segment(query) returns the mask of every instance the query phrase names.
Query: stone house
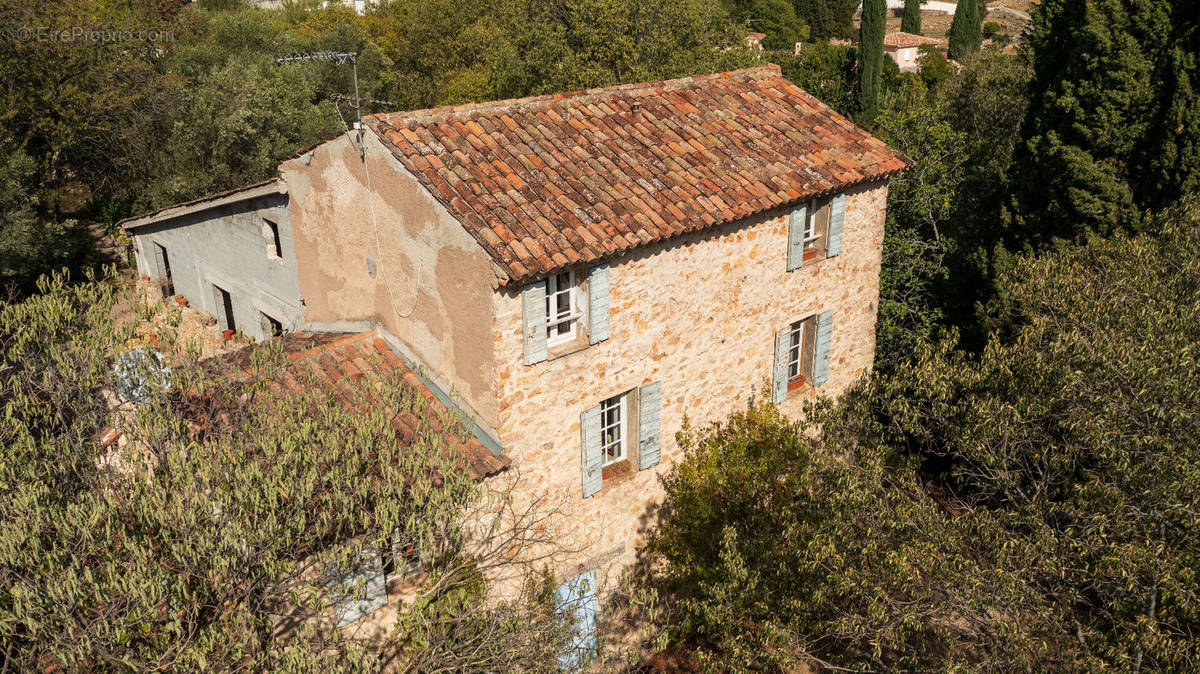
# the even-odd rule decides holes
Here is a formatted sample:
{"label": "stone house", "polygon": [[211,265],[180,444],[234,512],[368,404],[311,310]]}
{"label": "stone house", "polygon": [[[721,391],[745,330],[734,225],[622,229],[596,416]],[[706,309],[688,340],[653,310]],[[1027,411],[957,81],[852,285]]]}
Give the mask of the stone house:
{"label": "stone house", "polygon": [[558,525],[585,551],[558,573],[601,578],[630,564],[662,494],[658,476],[680,457],[675,435],[686,417],[699,424],[720,418],[766,391],[788,414],[799,415],[805,400],[846,390],[872,367],[887,180],[908,165],[908,160],[783,78],[775,65],[733,72],[503,101],[377,115],[364,119],[364,128],[336,137],[281,163],[277,178],[123,222],[134,241],[139,271],[256,339],[280,332],[375,332],[442,400],[453,401],[482,445],[520,466],[529,491],[559,497],[568,505]]}
{"label": "stone house", "polygon": [[922,68],[918,62],[919,50],[922,45],[934,45],[938,44],[937,40],[904,32],[894,32],[886,35],[884,39],[884,51],[897,65],[901,72],[918,72]]}

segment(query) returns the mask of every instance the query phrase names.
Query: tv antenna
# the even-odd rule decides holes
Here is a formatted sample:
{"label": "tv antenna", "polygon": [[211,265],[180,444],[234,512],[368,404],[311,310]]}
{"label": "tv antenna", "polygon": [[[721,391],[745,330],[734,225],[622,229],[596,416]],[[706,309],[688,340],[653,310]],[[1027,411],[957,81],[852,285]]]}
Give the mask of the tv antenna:
{"label": "tv antenna", "polygon": [[362,123],[361,108],[362,100],[359,94],[357,71],[357,52],[350,52],[316,51],[290,54],[276,58],[275,63],[280,64],[289,62],[310,61],[327,61],[337,64],[348,64],[352,66],[354,90],[353,102],[355,109],[355,128],[357,132],[357,138],[361,153],[365,152],[362,143]]}

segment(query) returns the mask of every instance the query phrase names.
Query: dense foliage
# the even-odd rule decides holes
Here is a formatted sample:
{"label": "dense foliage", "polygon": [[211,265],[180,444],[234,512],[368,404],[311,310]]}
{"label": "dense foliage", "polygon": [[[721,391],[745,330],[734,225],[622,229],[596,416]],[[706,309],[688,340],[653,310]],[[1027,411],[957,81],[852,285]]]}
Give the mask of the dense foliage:
{"label": "dense foliage", "polygon": [[814,40],[827,40],[831,38],[840,38],[849,39],[853,33],[853,17],[860,4],[859,0],[792,0],[798,16],[810,26],[811,35]]}
{"label": "dense foliage", "polygon": [[[30,289],[43,271],[89,264],[85,226],[267,177],[281,158],[345,129],[354,116],[352,70],[326,62],[275,64],[279,55],[316,50],[355,51],[364,114],[680,76],[759,63],[741,37],[759,31],[786,77],[914,159],[914,166],[890,182],[880,287],[875,376],[837,404],[824,403],[798,425],[765,404],[679,436],[687,456],[669,476],[664,524],[651,543],[658,571],[645,579],[671,607],[668,636],[711,669],[790,669],[801,664],[874,670],[1181,671],[1200,669],[1200,543],[1197,331],[1200,207],[1185,198],[1200,189],[1200,16],[1190,0],[1042,0],[1025,44],[979,52],[984,1],[960,1],[950,36],[954,65],[934,49],[922,49],[920,73],[901,73],[883,53],[885,2],[866,0],[857,48],[822,42],[852,36],[857,0],[395,0],[359,14],[304,1],[265,11],[240,0],[0,2],[0,16],[15,27],[107,26],[159,32],[120,42],[33,39],[19,31],[0,43],[6,82],[0,137],[0,281]],[[412,669],[554,670],[563,626],[550,605],[551,579],[531,574],[521,600],[486,603],[488,573],[508,563],[506,546],[465,549],[461,529],[482,494],[436,441],[383,462],[378,449],[397,444],[381,415],[347,415],[318,393],[293,398],[232,381],[181,352],[173,355],[175,385],[134,406],[115,397],[114,359],[133,345],[138,322],[157,320],[160,344],[171,342],[171,318],[98,284],[67,285],[60,277],[36,288],[40,297],[0,304],[0,395],[7,421],[0,429],[0,647],[7,667],[29,670],[372,668],[385,656]],[[390,541],[398,526],[421,541],[436,590],[401,608],[398,632],[383,651],[365,649],[318,619],[283,637],[270,626],[333,600],[330,570]],[[549,535],[508,494],[488,504],[510,514],[498,540]],[[115,424],[144,455],[118,462],[105,432]],[[906,2],[902,29],[920,33],[918,3]],[[280,360],[266,348],[253,366],[268,373]],[[396,406],[420,405],[392,390]],[[199,416],[222,424],[189,426]]]}
{"label": "dense foliage", "polygon": [[1029,88],[1029,106],[1018,149],[1021,172],[1013,176],[1016,239],[1044,242],[1053,237],[1072,237],[1083,232],[1105,233],[1138,227],[1144,209],[1159,210],[1200,188],[1200,27],[1200,15],[1194,2],[1183,0],[1100,0],[1084,3],[1067,0],[1047,0],[1036,13],[1029,38],[1033,56],[1033,79]]}
{"label": "dense foliage", "polygon": [[[275,63],[276,56],[313,51],[356,51],[360,94],[367,100],[363,113],[503,98],[665,78],[738,67],[753,62],[727,14],[709,0],[564,0],[552,4],[533,0],[486,0],[472,3],[406,0],[384,3],[363,17],[346,7],[298,3],[267,11],[240,1],[181,4],[151,0],[133,2],[77,0],[49,3],[0,0],[0,13],[16,39],[0,40],[0,65],[6,74],[0,157],[0,282],[15,281],[28,290],[38,275],[82,259],[88,243],[73,249],[61,235],[92,219],[111,226],[123,216],[267,178],[281,158],[345,130],[355,115],[351,68],[327,62]],[[135,30],[136,40],[43,39],[43,34],[76,26]],[[808,34],[798,22],[796,40]]]}
{"label": "dense foliage", "polygon": [[949,40],[948,53],[949,58],[960,61],[964,60],[978,51],[982,42],[982,33],[980,11],[978,0],[961,0],[957,5],[948,35]]}
{"label": "dense foliage", "polygon": [[871,125],[878,111],[882,74],[885,60],[883,43],[886,31],[886,3],[882,0],[864,0],[859,40],[859,77],[857,93],[857,120],[864,125]]}
{"label": "dense foliage", "polygon": [[734,415],[720,426],[681,433],[687,458],[668,476],[666,517],[652,545],[667,563],[660,582],[676,589],[682,616],[674,628],[718,669],[816,660],[853,668],[1123,670],[1189,671],[1200,665],[1200,641],[1192,629],[1200,618],[1200,490],[1200,326],[1193,317],[1200,308],[1200,206],[1194,203],[1158,218],[1161,234],[1098,240],[1022,261],[1002,277],[995,310],[1010,314],[1012,330],[994,336],[978,359],[956,350],[952,339],[925,344],[915,360],[830,408],[810,410],[808,426],[789,423],[768,405]]}
{"label": "dense foliage", "polygon": [[[260,348],[246,361],[194,361],[192,355],[172,351],[178,316],[97,283],[68,285],[60,277],[42,280],[38,294],[19,303],[0,303],[0,396],[5,420],[0,434],[0,646],[6,667],[21,671],[177,671],[226,670],[362,671],[379,667],[380,649],[369,650],[323,618],[334,601],[363,590],[338,584],[366,553],[390,557],[394,545],[412,545],[431,587],[401,606],[398,620],[418,626],[387,645],[388,657],[397,663],[473,663],[475,669],[556,669],[562,628],[536,575],[531,573],[530,600],[483,605],[485,571],[514,560],[509,545],[527,540],[520,521],[502,518],[503,558],[468,532],[478,502],[487,513],[506,512],[505,504],[475,484],[460,456],[431,426],[450,427],[457,420],[425,413],[426,399],[396,379],[370,389],[337,392],[311,387],[298,394],[266,385],[284,359],[276,346]],[[172,369],[166,387],[149,357],[123,370],[114,361],[138,345],[165,349]],[[415,441],[407,442],[391,416],[405,411],[420,420]],[[148,382],[129,401],[120,380]],[[146,320],[157,326],[153,340],[145,332]]]}
{"label": "dense foliage", "polygon": [[901,27],[901,31],[915,35],[922,35],[921,8],[920,10],[921,0],[905,0],[902,17]]}

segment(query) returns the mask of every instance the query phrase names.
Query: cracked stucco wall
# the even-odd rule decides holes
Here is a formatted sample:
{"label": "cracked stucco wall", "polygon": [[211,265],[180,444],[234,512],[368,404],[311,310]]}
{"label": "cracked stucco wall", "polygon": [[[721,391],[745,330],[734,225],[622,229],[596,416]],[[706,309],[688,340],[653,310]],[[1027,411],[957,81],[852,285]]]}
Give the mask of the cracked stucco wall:
{"label": "cracked stucco wall", "polygon": [[348,133],[280,166],[290,194],[290,212],[305,324],[314,329],[353,321],[376,324],[403,342],[420,362],[445,382],[486,428],[498,424],[498,408],[495,397],[491,324],[494,311],[493,290],[498,280],[493,262],[454,218],[428,194],[369,130],[364,135],[366,161],[361,160],[358,147]]}

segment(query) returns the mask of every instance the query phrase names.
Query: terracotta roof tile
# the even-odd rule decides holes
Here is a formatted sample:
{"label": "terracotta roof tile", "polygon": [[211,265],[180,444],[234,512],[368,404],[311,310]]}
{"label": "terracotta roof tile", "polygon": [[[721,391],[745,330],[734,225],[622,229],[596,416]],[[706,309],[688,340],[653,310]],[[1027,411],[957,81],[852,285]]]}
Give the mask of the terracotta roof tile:
{"label": "terracotta roof tile", "polygon": [[896,32],[885,35],[884,42],[885,47],[901,48],[905,48],[929,44],[938,44],[937,40],[926,37],[905,32]]}
{"label": "terracotta roof tile", "polygon": [[[434,394],[377,333],[372,331],[361,333],[296,333],[279,338],[290,362],[276,377],[290,392],[299,393],[307,388],[318,387],[332,391],[343,404],[350,405],[349,387],[354,386],[377,404],[385,404],[377,395],[371,395],[372,387],[386,383],[398,383],[409,388],[429,402],[421,420],[409,410],[395,410],[394,421],[402,439],[409,444],[416,441],[416,431],[442,433],[446,446],[457,448],[476,479],[482,479],[506,469],[510,463],[507,457],[495,455],[466,429],[443,430],[438,415],[445,412],[445,407]],[[251,353],[259,346],[251,346],[217,357],[243,371],[249,368]]]}
{"label": "terracotta roof tile", "polygon": [[542,277],[571,264],[595,262],[633,248],[893,174],[908,166],[909,160],[783,78],[777,66],[769,65],[736,72],[495,102],[371,116],[367,122],[406,167],[440,200],[516,283]]}

